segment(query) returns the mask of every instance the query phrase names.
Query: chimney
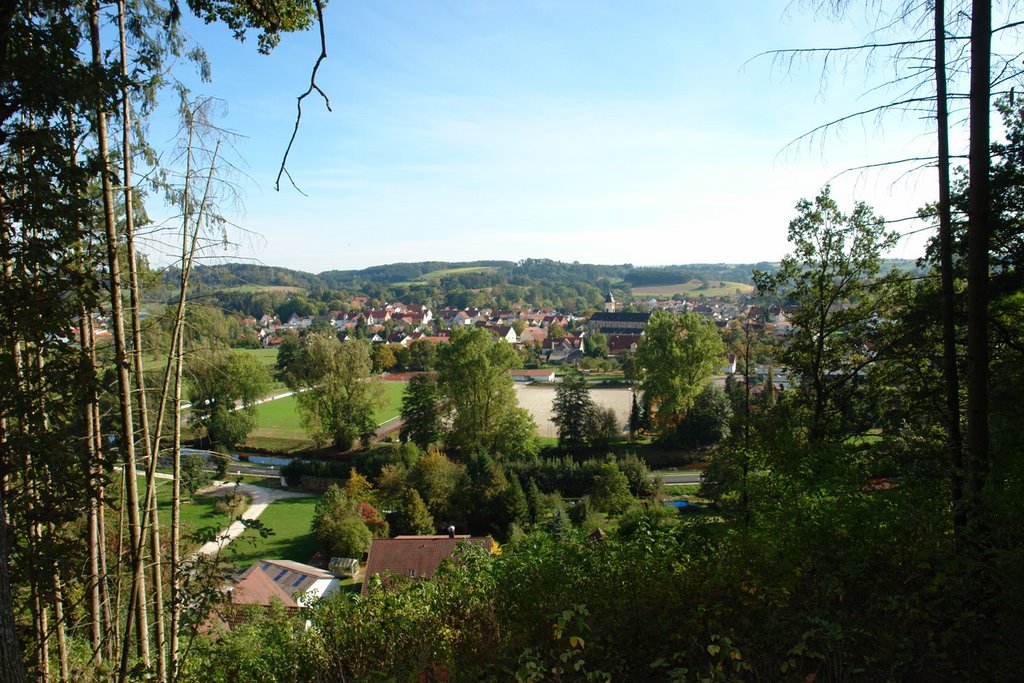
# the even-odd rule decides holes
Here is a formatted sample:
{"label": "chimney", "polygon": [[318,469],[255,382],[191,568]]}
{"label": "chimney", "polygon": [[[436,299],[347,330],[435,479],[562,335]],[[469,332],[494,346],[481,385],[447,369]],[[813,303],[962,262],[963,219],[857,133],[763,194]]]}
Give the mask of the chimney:
{"label": "chimney", "polygon": [[447,530],[448,532],[448,537],[452,539],[456,538],[455,537],[455,529],[454,525],[450,525]]}

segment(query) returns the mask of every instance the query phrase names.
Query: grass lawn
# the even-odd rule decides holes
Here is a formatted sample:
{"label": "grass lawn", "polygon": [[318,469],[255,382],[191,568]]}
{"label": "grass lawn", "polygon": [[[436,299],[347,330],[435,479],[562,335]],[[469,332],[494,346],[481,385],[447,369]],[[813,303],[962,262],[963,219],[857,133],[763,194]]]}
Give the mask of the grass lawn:
{"label": "grass lawn", "polygon": [[277,362],[278,348],[241,348],[234,350],[256,358],[265,366],[271,369],[275,368]]}
{"label": "grass lawn", "polygon": [[[224,550],[224,560],[246,567],[259,558],[289,559],[306,563],[317,549],[317,542],[308,534],[318,497],[279,499],[269,506],[259,518],[264,525],[273,530],[274,534],[266,538],[261,538],[257,531],[248,530]],[[195,496],[192,502],[183,502],[181,509],[183,552],[187,554],[198,545],[185,540],[192,531],[204,529],[219,531],[228,527],[232,520],[227,516],[216,512],[213,507],[220,497],[212,496]],[[172,481],[160,478],[157,482],[157,498],[162,533],[167,534],[170,528]],[[140,499],[145,495],[145,477],[139,477]],[[110,492],[118,489],[116,479]]]}
{"label": "grass lawn", "polygon": [[318,544],[309,533],[318,497],[281,499],[271,504],[259,518],[263,525],[272,530],[274,534],[264,538],[251,528],[227,547],[235,549],[224,554],[226,560],[243,568],[262,558],[273,559],[285,559],[308,563],[311,557],[318,550]]}
{"label": "grass lawn", "polygon": [[[188,501],[187,492],[182,491],[183,500],[180,511],[182,547],[184,553],[190,552],[195,545],[186,539],[195,531],[208,528],[223,529],[229,525],[230,519],[225,515],[215,512],[214,507],[219,498],[211,496],[197,496]],[[157,503],[162,536],[169,537],[171,520],[172,490],[172,481],[168,479],[157,479]],[[145,477],[138,477],[140,505],[144,505],[146,490]],[[115,477],[109,490],[110,495],[117,495],[113,492],[120,492],[120,484],[119,477]]]}
{"label": "grass lawn", "polygon": [[[297,407],[297,400],[294,395],[257,405],[257,428],[250,433],[241,449],[246,447],[279,452],[293,452],[314,446],[302,426]],[[382,382],[385,402],[383,407],[377,410],[375,418],[378,424],[399,417],[402,398],[406,382]]]}

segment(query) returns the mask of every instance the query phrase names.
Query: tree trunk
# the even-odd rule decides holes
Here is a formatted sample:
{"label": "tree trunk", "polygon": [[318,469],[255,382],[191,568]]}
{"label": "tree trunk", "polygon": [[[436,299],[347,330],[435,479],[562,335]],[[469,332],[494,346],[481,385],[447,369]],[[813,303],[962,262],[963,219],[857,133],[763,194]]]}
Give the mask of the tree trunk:
{"label": "tree trunk", "polygon": [[989,367],[988,330],[988,261],[990,226],[990,98],[991,2],[974,0],[972,7],[970,88],[969,198],[967,274],[967,348],[966,369],[967,391],[967,465],[968,523],[973,540],[978,546],[985,543],[986,527],[981,496],[990,468],[989,439],[989,400],[988,389]]}
{"label": "tree trunk", "polygon": [[[113,187],[111,183],[107,134],[106,115],[100,103],[96,112],[96,133],[101,172],[102,198],[106,236],[106,246],[111,296],[111,316],[120,403],[121,428],[119,448],[123,457],[129,518],[132,592],[136,598],[134,614],[138,655],[144,666],[149,667],[148,617],[145,602],[145,579],[143,569],[142,523],[140,515],[134,439],[132,392],[127,359],[123,308],[121,297],[122,286],[119,259],[119,239],[114,211]],[[94,67],[102,66],[98,2],[93,0],[89,7],[90,40]],[[122,681],[126,673],[122,665]]]}
{"label": "tree trunk", "polygon": [[941,286],[942,336],[943,349],[942,360],[945,400],[946,446],[949,463],[954,536],[962,541],[965,516],[963,501],[963,452],[957,360],[954,278],[952,258],[953,247],[950,190],[948,116],[945,40],[945,17],[944,0],[935,0],[934,15],[937,141],[939,237]]}
{"label": "tree trunk", "polygon": [[27,683],[28,679],[22,658],[22,648],[18,639],[13,607],[13,594],[10,579],[10,571],[8,562],[10,545],[10,533],[6,512],[6,485],[0,487],[0,680],[12,683]]}
{"label": "tree trunk", "polygon": [[134,372],[143,462],[147,464],[147,491],[145,508],[149,516],[152,569],[153,614],[158,680],[166,677],[166,657],[164,627],[163,586],[161,564],[160,530],[156,497],[156,453],[151,446],[147,400],[147,391],[144,379],[138,267],[134,235],[133,179],[132,175],[131,110],[125,26],[125,0],[118,0],[117,4],[122,83],[121,94],[123,188],[125,219],[125,247],[129,272],[129,282]]}

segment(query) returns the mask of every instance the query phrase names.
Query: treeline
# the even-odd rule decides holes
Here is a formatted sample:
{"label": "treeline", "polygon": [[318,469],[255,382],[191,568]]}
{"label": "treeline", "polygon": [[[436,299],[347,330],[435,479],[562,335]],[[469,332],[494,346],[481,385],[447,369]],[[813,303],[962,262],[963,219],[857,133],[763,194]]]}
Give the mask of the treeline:
{"label": "treeline", "polygon": [[[324,315],[333,310],[349,310],[352,296],[367,296],[371,305],[400,300],[437,307],[553,307],[562,311],[581,313],[589,309],[599,309],[610,291],[617,301],[629,301],[632,287],[686,282],[695,279],[750,283],[754,268],[771,271],[772,264],[712,264],[656,267],[635,267],[630,264],[614,265],[579,264],[543,259],[528,259],[517,262],[496,261],[399,263],[349,271],[327,271],[317,274],[252,264],[226,264],[196,267],[192,277],[192,297],[227,310],[259,318],[266,313],[285,318],[296,312],[301,315]],[[150,301],[167,302],[178,296],[174,283],[181,274],[172,268],[155,278],[146,293]],[[299,291],[277,290],[273,287],[296,287]],[[435,272],[437,277],[422,277]]]}

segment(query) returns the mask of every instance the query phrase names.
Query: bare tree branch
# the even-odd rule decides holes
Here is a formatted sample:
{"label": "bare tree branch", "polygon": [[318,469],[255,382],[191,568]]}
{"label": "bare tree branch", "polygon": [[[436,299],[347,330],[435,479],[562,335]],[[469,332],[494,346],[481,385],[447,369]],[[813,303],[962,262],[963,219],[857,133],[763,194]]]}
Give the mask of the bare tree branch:
{"label": "bare tree branch", "polygon": [[[805,140],[811,139],[817,134],[851,120],[872,114],[880,114],[887,111],[905,107],[909,110],[911,105],[934,101],[934,96],[914,97],[869,108],[848,114],[816,127],[792,140],[784,146],[783,151]],[[967,94],[955,94],[950,96],[950,99],[968,99]]]}
{"label": "bare tree branch", "polygon": [[319,86],[316,81],[317,74],[323,60],[327,58],[327,53],[322,4],[322,0],[314,0],[316,8],[320,37],[321,51],[312,69],[309,88],[297,98],[297,114],[293,131],[283,156],[278,174],[275,183],[275,190],[280,192],[280,183],[282,175],[287,176],[288,180],[295,189],[305,196],[304,192],[299,188],[286,168],[287,161],[299,129],[302,116],[302,104],[304,99],[315,91],[322,97],[328,111],[333,111],[328,96]]}

